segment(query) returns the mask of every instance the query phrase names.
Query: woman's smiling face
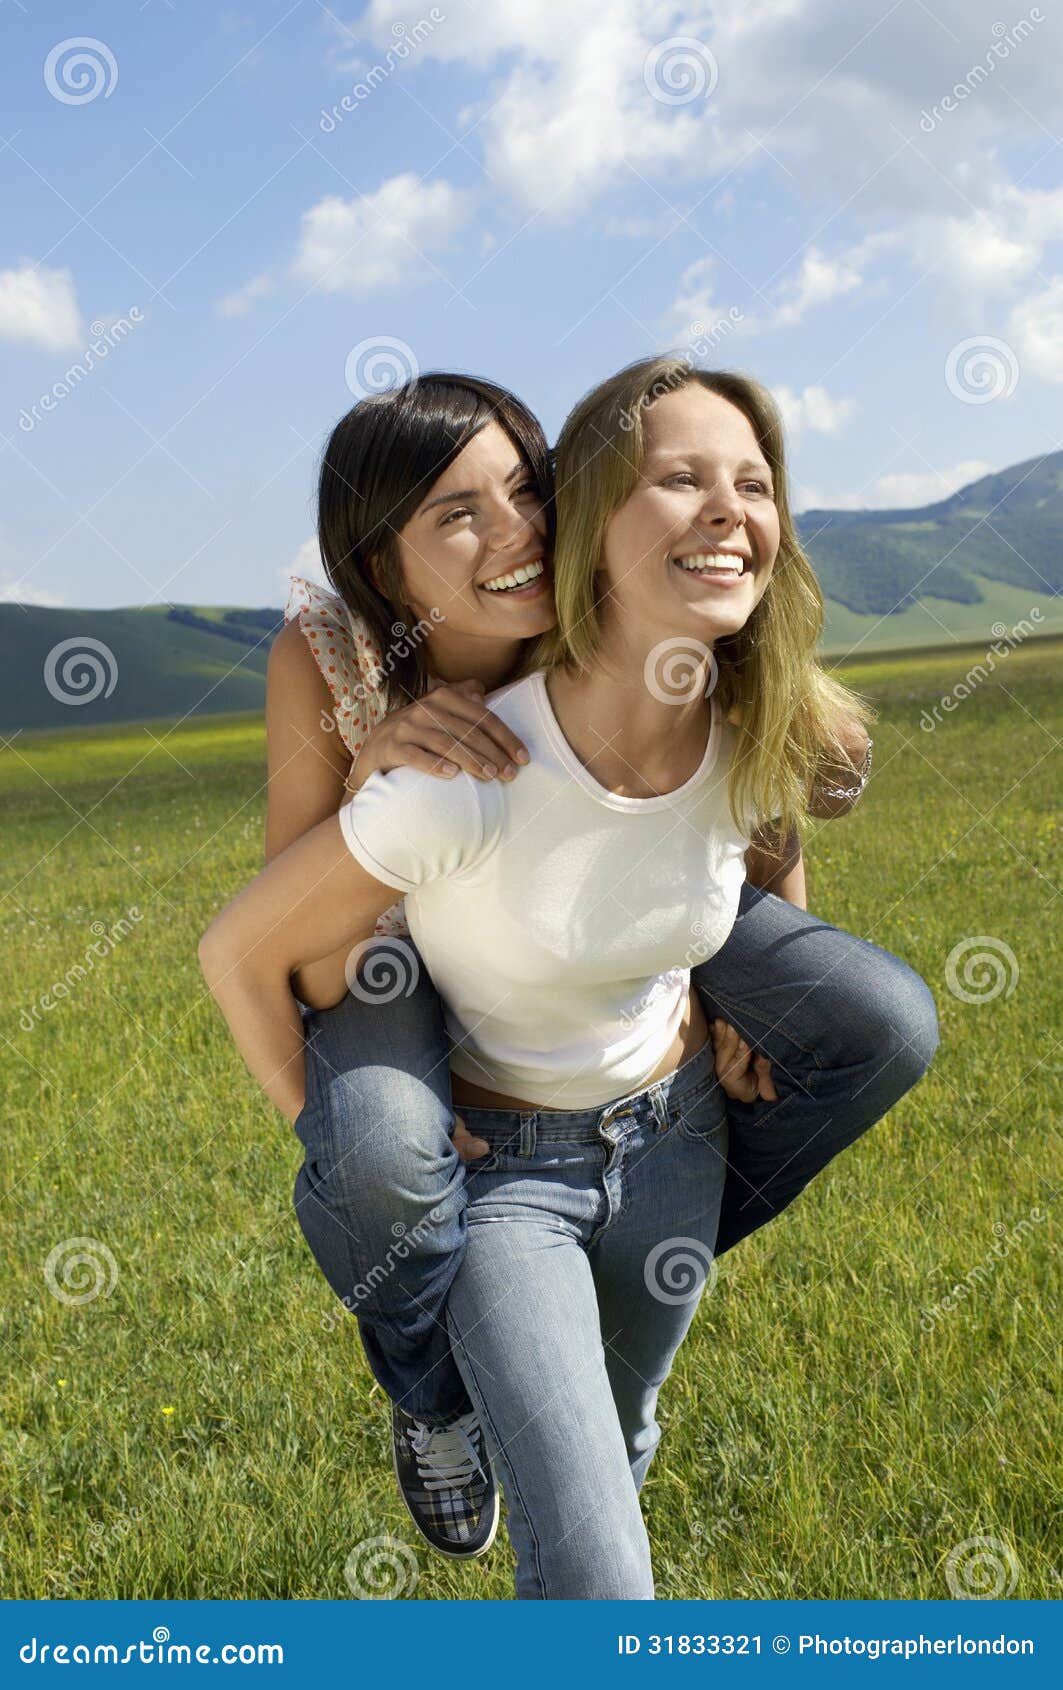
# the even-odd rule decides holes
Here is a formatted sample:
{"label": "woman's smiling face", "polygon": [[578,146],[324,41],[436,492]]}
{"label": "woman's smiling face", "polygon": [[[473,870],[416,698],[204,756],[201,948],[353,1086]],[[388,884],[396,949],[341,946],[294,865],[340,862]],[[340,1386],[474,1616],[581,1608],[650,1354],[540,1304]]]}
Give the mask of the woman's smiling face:
{"label": "woman's smiling face", "polygon": [[513,441],[497,422],[490,422],[476,433],[429,490],[424,501],[397,536],[404,592],[411,609],[423,618],[436,611],[433,621],[459,634],[506,640],[524,640],[552,628],[555,618],[543,494]]}
{"label": "woman's smiling face", "polygon": [[625,627],[639,626],[650,643],[670,635],[685,634],[707,645],[743,627],[768,586],[780,543],[780,526],[771,473],[747,416],[728,400],[693,381],[649,406],[643,418],[644,460],[637,488],[607,524],[599,585],[604,594],[603,621],[607,628],[614,614],[623,617]]}

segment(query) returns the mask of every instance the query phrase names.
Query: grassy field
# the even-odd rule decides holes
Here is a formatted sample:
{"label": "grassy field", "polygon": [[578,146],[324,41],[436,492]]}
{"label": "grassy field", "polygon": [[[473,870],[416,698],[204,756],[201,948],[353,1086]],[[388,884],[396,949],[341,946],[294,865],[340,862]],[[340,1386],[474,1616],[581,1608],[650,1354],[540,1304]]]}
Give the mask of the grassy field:
{"label": "grassy field", "polygon": [[[486,1562],[456,1567],[421,1550],[392,1485],[384,1400],[304,1243],[290,1206],[298,1141],[254,1091],[202,986],[194,949],[209,916],[258,865],[262,853],[264,734],[256,716],[93,733],[20,738],[0,755],[5,850],[1,868],[0,1027],[4,1042],[5,1255],[11,1270],[3,1303],[2,1570],[4,1596],[336,1598],[349,1595],[344,1565],[365,1540],[388,1535],[412,1546],[420,1569],[414,1598],[509,1598],[512,1560],[504,1533]],[[993,1592],[1034,1598],[1060,1595],[1059,1422],[1054,1406],[1060,1301],[1053,1237],[1059,1165],[1061,987],[1058,972],[1060,637],[1016,649],[931,732],[919,722],[964,677],[972,658],[956,649],[855,664],[843,672],[879,704],[875,779],[858,812],[808,841],[811,909],[901,955],[929,981],[940,1009],[942,1048],[926,1080],[779,1221],[726,1258],[662,1397],[663,1442],[643,1496],[661,1597],[942,1597],[977,1584],[980,1554]],[[955,948],[977,937],[1002,971],[966,974]]]}

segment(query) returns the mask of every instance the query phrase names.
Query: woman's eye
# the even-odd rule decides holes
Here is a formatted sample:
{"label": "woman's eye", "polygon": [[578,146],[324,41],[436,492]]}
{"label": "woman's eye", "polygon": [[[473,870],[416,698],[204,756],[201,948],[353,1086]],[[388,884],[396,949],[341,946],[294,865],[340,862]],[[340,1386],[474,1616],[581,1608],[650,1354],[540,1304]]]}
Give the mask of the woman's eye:
{"label": "woman's eye", "polygon": [[689,472],[680,472],[667,478],[668,483],[683,482],[693,484],[695,479]]}
{"label": "woman's eye", "polygon": [[758,493],[771,496],[771,489],[769,485],[762,481],[757,480],[745,483],[746,486]]}
{"label": "woman's eye", "polygon": [[464,508],[458,508],[448,513],[441,521],[441,526],[447,525],[460,517],[468,516],[472,514],[471,509]]}
{"label": "woman's eye", "polygon": [[541,501],[541,493],[537,484],[533,481],[529,481],[518,488],[514,497],[533,497]]}

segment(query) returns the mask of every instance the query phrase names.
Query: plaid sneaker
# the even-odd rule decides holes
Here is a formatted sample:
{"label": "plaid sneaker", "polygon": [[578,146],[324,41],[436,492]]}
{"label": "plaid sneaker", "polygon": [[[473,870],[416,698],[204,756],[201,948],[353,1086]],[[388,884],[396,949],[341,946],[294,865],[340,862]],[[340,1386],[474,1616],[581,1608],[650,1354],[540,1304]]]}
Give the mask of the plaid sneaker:
{"label": "plaid sneaker", "polygon": [[482,1429],[475,1410],[470,1410],[448,1426],[434,1427],[410,1416],[392,1404],[392,1442],[395,1473],[403,1499],[417,1529],[434,1550],[454,1558],[475,1558],[485,1553],[495,1538],[499,1516],[499,1497],[495,1477],[484,1447]]}

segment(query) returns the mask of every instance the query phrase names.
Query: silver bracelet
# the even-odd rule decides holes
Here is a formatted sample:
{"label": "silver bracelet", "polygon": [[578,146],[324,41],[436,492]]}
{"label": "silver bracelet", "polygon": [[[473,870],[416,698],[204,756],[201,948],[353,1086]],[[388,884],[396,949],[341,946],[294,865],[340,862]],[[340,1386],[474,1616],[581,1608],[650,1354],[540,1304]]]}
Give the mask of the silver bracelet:
{"label": "silver bracelet", "polygon": [[834,800],[854,800],[860,797],[866,785],[870,773],[874,741],[869,737],[864,759],[861,768],[855,772],[855,783],[847,786],[829,785],[821,785],[818,790],[821,796]]}

